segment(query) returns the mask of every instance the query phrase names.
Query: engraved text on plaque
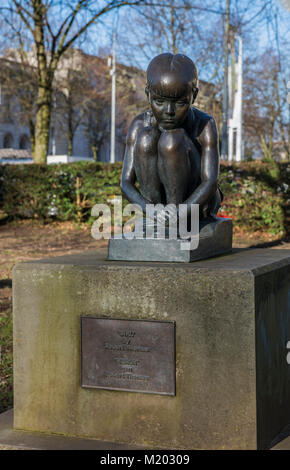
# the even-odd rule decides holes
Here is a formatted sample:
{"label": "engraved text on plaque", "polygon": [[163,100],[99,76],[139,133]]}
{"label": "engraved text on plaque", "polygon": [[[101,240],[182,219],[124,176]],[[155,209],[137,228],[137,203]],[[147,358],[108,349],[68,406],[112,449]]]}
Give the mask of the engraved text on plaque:
{"label": "engraved text on plaque", "polygon": [[171,395],[175,395],[175,322],[132,320],[126,320],[86,317],[81,317],[81,383],[82,387],[141,392]]}

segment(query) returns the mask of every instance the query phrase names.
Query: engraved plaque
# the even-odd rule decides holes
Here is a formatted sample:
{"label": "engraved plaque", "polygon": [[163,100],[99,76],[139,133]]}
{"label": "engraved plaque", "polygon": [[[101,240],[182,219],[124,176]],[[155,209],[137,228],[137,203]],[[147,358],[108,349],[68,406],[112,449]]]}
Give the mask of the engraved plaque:
{"label": "engraved plaque", "polygon": [[161,394],[175,396],[175,322],[109,319],[105,318],[81,317],[81,386],[88,388],[98,388],[114,390]]}

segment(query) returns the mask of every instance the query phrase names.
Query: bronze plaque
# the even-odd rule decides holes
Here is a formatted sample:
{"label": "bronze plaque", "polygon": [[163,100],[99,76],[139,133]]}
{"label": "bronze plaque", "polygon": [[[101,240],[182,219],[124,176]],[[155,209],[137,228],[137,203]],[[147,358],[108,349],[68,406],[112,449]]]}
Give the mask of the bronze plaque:
{"label": "bronze plaque", "polygon": [[109,319],[105,318],[81,317],[81,386],[83,387],[170,395],[175,396],[175,322]]}

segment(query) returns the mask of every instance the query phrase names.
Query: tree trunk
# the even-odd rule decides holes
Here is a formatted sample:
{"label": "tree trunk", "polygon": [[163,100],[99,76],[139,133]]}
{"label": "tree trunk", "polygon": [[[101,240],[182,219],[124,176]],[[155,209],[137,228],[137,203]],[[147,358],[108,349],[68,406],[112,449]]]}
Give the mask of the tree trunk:
{"label": "tree trunk", "polygon": [[73,142],[73,138],[71,134],[69,134],[68,145],[68,155],[69,157],[72,156]]}
{"label": "tree trunk", "polygon": [[227,0],[226,5],[225,17],[224,36],[224,66],[223,89],[222,112],[222,127],[221,148],[222,160],[228,160],[228,52],[229,34],[230,12],[230,0]]}
{"label": "tree trunk", "polygon": [[97,146],[95,145],[93,145],[91,146],[93,154],[93,158],[96,163],[97,159]]}
{"label": "tree trunk", "polygon": [[172,2],[170,6],[171,6],[171,22],[170,26],[171,38],[172,45],[171,43],[173,55],[178,53],[178,49],[176,45],[176,37],[175,24],[175,20],[174,13],[175,15],[174,3]]}
{"label": "tree trunk", "polygon": [[271,140],[267,143],[265,138],[261,133],[260,138],[263,154],[263,158],[266,160],[273,160],[272,151],[272,142]]}
{"label": "tree trunk", "polygon": [[285,130],[283,122],[283,115],[281,107],[281,102],[280,98],[279,85],[278,78],[279,80],[278,73],[277,76],[274,82],[277,106],[278,122],[282,141],[286,156],[286,159],[289,159],[290,155],[289,143],[286,137]]}
{"label": "tree trunk", "polygon": [[68,135],[68,156],[72,156],[73,148],[73,134],[70,129]]}
{"label": "tree trunk", "polygon": [[51,86],[47,85],[48,86],[40,86],[38,91],[37,108],[36,114],[35,133],[35,154],[34,163],[41,163],[45,164],[47,160],[47,156],[49,147],[50,121],[51,115],[51,99],[52,91]]}
{"label": "tree trunk", "polygon": [[37,101],[35,128],[35,151],[34,162],[39,163],[46,164],[47,160],[47,155],[49,147],[50,123],[51,113],[52,91],[52,85],[55,68],[51,64],[49,68],[46,61],[48,60],[45,48],[45,12],[46,14],[45,6],[41,0],[32,0],[33,10],[33,18],[35,26],[33,34],[36,46],[38,82]]}
{"label": "tree trunk", "polygon": [[35,127],[34,123],[32,119],[29,119],[30,136],[31,152],[33,159],[35,159]]}
{"label": "tree trunk", "polygon": [[73,139],[74,135],[73,126],[73,114],[71,98],[69,96],[68,111],[68,156],[72,156],[73,148]]}

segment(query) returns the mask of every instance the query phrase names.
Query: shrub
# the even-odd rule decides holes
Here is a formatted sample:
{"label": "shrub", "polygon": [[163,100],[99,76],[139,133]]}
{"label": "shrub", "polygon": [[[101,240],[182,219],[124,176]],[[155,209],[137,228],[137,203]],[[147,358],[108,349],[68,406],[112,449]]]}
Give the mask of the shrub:
{"label": "shrub", "polygon": [[284,163],[278,164],[274,162],[266,163],[256,161],[232,165],[225,164],[221,166],[221,172],[220,181],[221,187],[225,194],[225,199],[221,210],[233,218],[235,225],[248,232],[262,231],[275,235],[282,235],[289,232],[289,203],[290,199],[289,182],[290,163]]}
{"label": "shrub", "polygon": [[78,162],[71,164],[47,165],[8,165],[0,167],[0,206],[10,219],[36,218],[45,221],[53,218],[61,221],[72,220],[83,222],[89,220],[91,208],[97,203],[105,203],[111,194],[121,194],[119,184],[121,169],[121,164],[117,163],[113,165],[96,162]]}
{"label": "shrub", "polygon": [[[53,219],[61,221],[72,220],[79,222],[92,223],[91,208],[97,203],[105,203],[114,195],[121,195],[120,184],[122,163],[110,164],[98,162],[79,162],[71,164],[43,165],[10,165],[0,166],[0,209],[5,212],[10,220],[29,218],[35,218],[45,221]],[[225,196],[221,212],[233,218],[235,224],[244,230],[251,232],[259,230],[272,234],[281,235],[289,231],[289,208],[290,194],[289,187],[290,163],[283,163],[252,161],[239,164],[221,164],[220,179],[221,188]]]}

